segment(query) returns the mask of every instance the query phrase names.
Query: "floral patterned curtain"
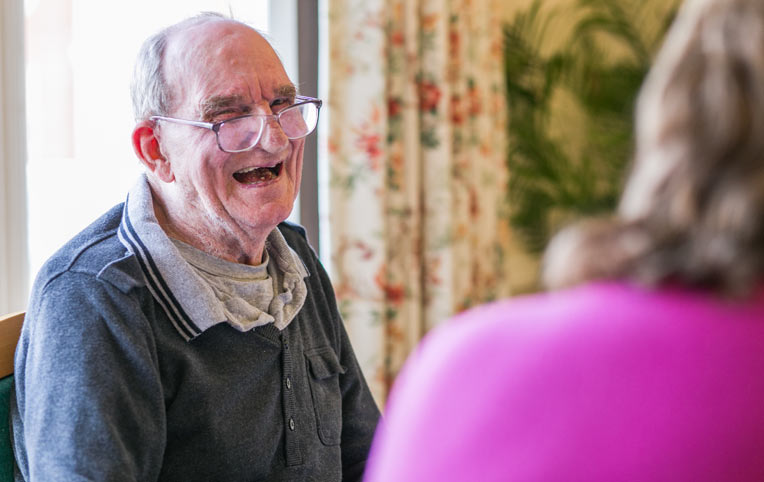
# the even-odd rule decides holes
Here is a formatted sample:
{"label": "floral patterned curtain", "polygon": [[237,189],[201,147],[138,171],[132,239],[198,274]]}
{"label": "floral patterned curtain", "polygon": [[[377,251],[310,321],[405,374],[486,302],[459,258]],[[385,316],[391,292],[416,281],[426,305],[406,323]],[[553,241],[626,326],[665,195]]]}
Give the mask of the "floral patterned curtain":
{"label": "floral patterned curtain", "polygon": [[330,215],[333,279],[339,305],[361,364],[378,402],[384,404],[388,389],[409,353],[427,331],[462,309],[509,294],[506,253],[510,231],[506,222],[506,106],[502,76],[501,29],[495,8],[499,0],[329,0],[330,69],[329,94]]}

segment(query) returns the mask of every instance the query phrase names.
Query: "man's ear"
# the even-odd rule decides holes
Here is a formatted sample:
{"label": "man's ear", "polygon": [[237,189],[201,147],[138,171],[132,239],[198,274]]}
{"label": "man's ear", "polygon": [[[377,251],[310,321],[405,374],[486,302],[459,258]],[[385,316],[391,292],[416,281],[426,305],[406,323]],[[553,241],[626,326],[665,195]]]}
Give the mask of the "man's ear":
{"label": "man's ear", "polygon": [[132,134],[132,141],[135,153],[143,164],[156,176],[161,180],[168,183],[174,181],[174,175],[169,161],[162,155],[158,139],[156,135],[153,122],[148,121],[142,121],[136,124]]}

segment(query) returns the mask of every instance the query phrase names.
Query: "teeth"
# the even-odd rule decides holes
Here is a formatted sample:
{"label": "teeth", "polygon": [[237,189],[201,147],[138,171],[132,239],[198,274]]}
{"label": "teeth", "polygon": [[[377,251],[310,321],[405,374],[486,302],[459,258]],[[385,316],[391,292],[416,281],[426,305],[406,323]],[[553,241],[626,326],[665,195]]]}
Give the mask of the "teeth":
{"label": "teeth", "polygon": [[280,163],[273,166],[266,166],[260,167],[256,166],[242,169],[234,173],[234,178],[238,181],[246,184],[266,182],[277,178],[281,165]]}
{"label": "teeth", "polygon": [[235,172],[237,173],[235,174],[246,174],[253,171],[257,169],[271,169],[279,165],[277,164],[273,166],[256,166],[248,168],[243,169]]}

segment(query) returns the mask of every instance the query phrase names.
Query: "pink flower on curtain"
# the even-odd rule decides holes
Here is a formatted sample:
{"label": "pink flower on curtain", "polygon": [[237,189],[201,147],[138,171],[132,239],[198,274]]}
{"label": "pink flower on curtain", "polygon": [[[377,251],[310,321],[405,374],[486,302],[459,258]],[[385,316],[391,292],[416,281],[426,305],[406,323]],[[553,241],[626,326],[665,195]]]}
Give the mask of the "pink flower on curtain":
{"label": "pink flower on curtain", "polygon": [[443,16],[438,13],[433,13],[425,15],[421,18],[421,29],[425,32],[430,32],[434,30],[438,27],[439,22],[442,20]]}
{"label": "pink flower on curtain", "polygon": [[390,42],[392,46],[394,46],[399,47],[404,45],[405,41],[405,37],[402,31],[400,30],[396,30],[391,33],[390,38]]}
{"label": "pink flower on curtain", "polygon": [[402,103],[400,98],[396,97],[389,97],[388,100],[388,115],[390,118],[399,117],[401,113],[402,109]]}
{"label": "pink flower on curtain", "polygon": [[367,117],[358,127],[353,130],[356,135],[355,144],[356,148],[366,154],[367,165],[374,171],[378,171],[381,167],[382,157],[383,153],[382,140],[379,127],[382,117],[378,103],[372,103],[371,110]]}
{"label": "pink flower on curtain", "polygon": [[440,89],[434,82],[427,80],[419,82],[419,92],[420,110],[424,112],[435,113],[437,112],[437,108],[442,94]]}
{"label": "pink flower on curtain", "polygon": [[385,297],[385,300],[395,306],[401,305],[405,297],[405,289],[402,283],[398,282],[395,283],[390,281],[386,265],[382,264],[380,267],[375,278],[375,282],[381,289]]}
{"label": "pink flower on curtain", "polygon": [[455,19],[452,19],[451,26],[449,29],[449,53],[452,58],[456,58],[460,54],[461,50],[461,46],[460,37],[459,31],[455,27]]}
{"label": "pink flower on curtain", "polygon": [[380,167],[379,161],[383,151],[380,146],[381,136],[373,131],[368,131],[366,132],[360,132],[356,140],[356,146],[368,155],[369,167],[376,172]]}
{"label": "pink flower on curtain", "polygon": [[451,118],[452,125],[453,124],[461,126],[464,123],[465,119],[461,96],[455,94],[451,96],[450,108]]}
{"label": "pink flower on curtain", "polygon": [[481,95],[479,91],[476,87],[474,81],[470,80],[468,89],[467,94],[469,101],[469,115],[472,117],[476,117],[480,115],[482,111],[482,102]]}
{"label": "pink flower on curtain", "polygon": [[339,147],[336,142],[335,142],[330,138],[328,139],[327,140],[327,148],[328,152],[330,155],[334,155],[338,153],[339,151]]}

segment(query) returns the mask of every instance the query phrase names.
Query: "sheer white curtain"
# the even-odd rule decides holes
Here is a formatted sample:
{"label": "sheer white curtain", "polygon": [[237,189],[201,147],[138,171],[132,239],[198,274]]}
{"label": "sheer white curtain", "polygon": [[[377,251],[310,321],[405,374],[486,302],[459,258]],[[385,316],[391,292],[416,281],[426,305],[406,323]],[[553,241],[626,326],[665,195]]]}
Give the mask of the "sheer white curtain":
{"label": "sheer white curtain", "polygon": [[0,4],[0,314],[25,309],[28,287],[27,212],[25,167],[26,155],[24,95],[23,0],[4,0]]}

